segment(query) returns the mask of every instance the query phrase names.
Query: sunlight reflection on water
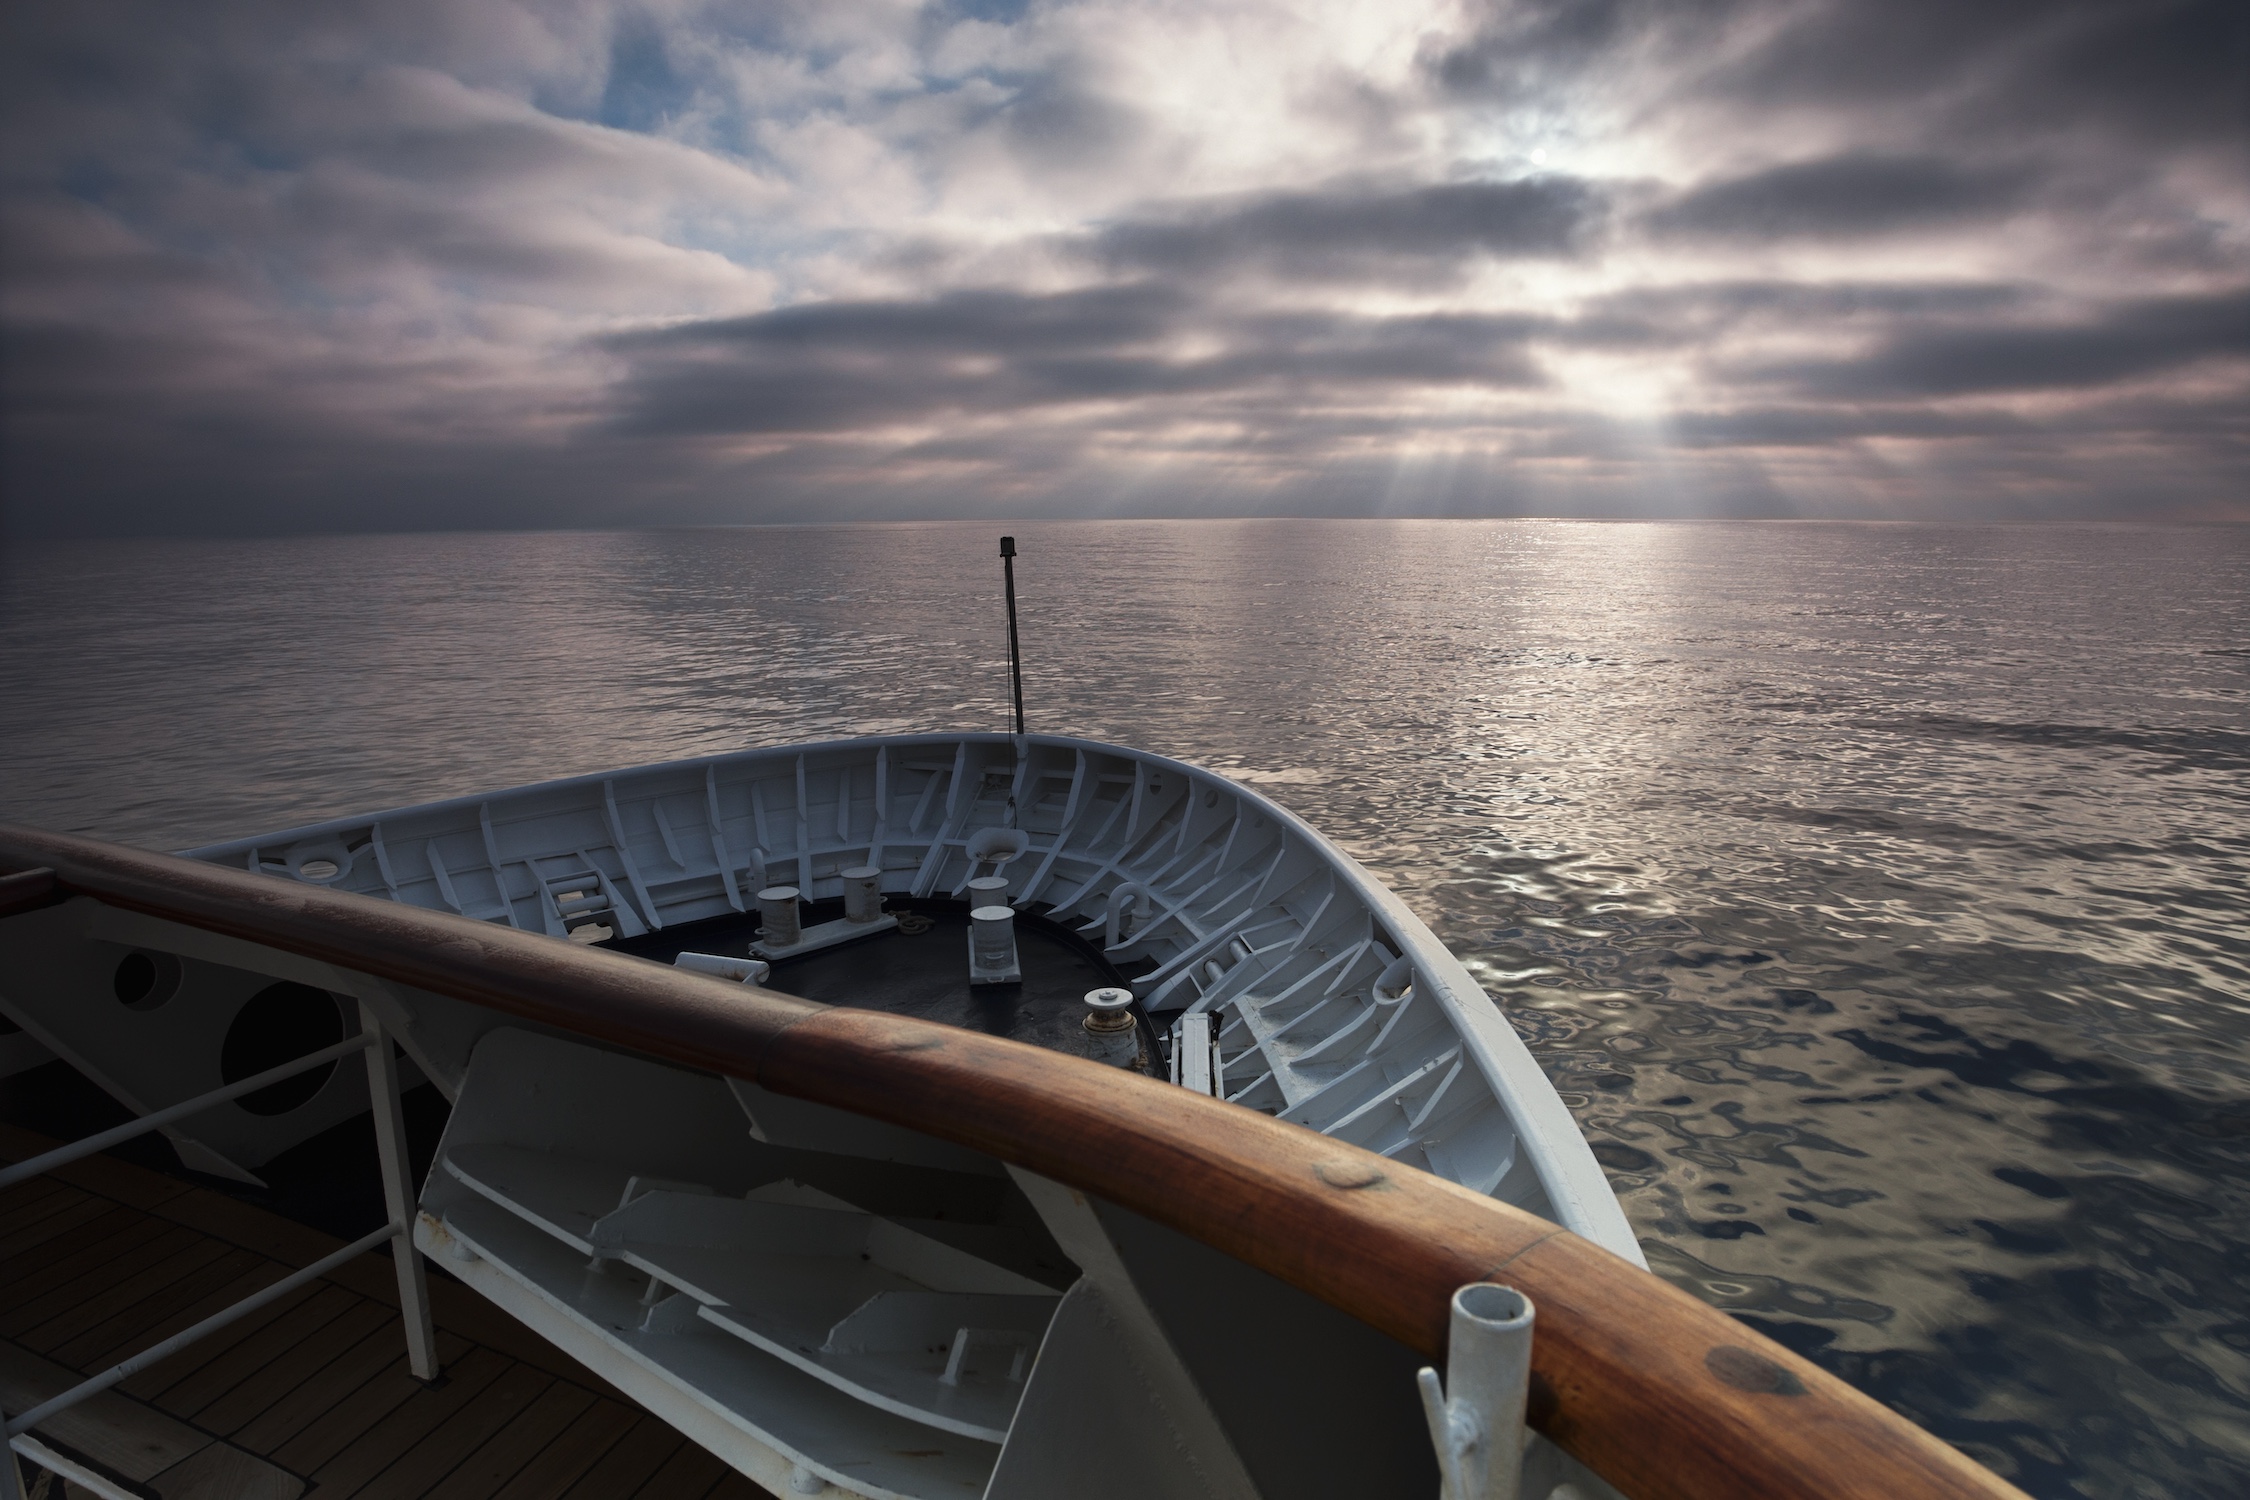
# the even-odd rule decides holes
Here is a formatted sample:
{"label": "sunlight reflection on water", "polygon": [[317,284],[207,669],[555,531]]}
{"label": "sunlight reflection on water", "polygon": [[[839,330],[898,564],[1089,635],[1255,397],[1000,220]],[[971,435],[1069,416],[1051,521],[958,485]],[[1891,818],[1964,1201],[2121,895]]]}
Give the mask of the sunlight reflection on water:
{"label": "sunlight reflection on water", "polygon": [[[1017,524],[1033,727],[1119,740],[1235,772],[1307,817],[1397,888],[1505,1002],[1587,1130],[1660,1270],[1899,1407],[2041,1495],[2235,1495],[2250,1491],[2250,713],[2250,535],[2239,531],[1848,526],[1233,522]],[[0,806],[11,817],[168,847],[602,767],[812,738],[1005,723],[995,524],[614,534],[40,545],[11,555],[0,645]]]}

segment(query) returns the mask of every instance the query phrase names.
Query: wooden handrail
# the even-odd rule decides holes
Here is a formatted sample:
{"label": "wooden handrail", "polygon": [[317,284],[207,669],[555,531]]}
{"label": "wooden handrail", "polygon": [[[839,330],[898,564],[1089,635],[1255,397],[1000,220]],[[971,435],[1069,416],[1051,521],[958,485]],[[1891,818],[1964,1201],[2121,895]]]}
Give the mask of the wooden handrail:
{"label": "wooden handrail", "polygon": [[0,824],[0,872],[47,868],[59,894],[78,895],[421,988],[647,1054],[867,1115],[972,1148],[1135,1211],[1298,1287],[1434,1359],[1444,1356],[1451,1294],[1469,1281],[1503,1280],[1537,1304],[1531,1424],[1636,1500],[1910,1500],[2021,1500],[2020,1491],[1861,1393],[1691,1296],[1548,1221],[1340,1141],[1129,1072],[983,1034],[875,1011],[825,1006],[485,922],[68,835]]}

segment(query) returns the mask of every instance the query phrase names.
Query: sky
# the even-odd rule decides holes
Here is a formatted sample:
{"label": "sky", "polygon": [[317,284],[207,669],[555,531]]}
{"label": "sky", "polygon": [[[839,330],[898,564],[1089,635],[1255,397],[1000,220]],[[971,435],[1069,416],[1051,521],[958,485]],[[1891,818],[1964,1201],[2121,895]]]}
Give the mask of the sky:
{"label": "sky", "polygon": [[1299,0],[1099,0],[1058,4],[532,0],[18,0],[0,12],[0,505],[16,535],[601,527],[974,516],[1406,515],[2250,521],[2250,7],[2237,0]]}

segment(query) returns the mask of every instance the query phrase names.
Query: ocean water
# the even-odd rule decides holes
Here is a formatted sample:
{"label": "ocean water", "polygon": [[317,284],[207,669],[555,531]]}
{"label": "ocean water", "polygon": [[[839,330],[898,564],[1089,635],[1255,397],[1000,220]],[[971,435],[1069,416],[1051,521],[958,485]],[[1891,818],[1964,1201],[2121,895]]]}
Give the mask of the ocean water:
{"label": "ocean water", "polygon": [[1163,750],[1256,783],[1335,838],[1411,903],[1507,1006],[1597,1148],[1658,1272],[1798,1349],[2043,1497],[2250,1495],[2250,531],[2219,529],[1275,521],[834,527],[683,532],[36,544],[0,558],[0,816],[166,848],[600,767],[842,734],[1006,725],[996,535],[1017,534],[1031,725]]}

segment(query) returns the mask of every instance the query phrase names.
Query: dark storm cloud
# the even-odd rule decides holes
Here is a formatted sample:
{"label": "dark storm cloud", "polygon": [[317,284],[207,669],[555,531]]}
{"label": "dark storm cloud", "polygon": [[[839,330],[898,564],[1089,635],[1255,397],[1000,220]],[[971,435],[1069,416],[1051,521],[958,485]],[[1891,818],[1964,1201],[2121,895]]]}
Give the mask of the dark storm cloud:
{"label": "dark storm cloud", "polygon": [[[1652,54],[1684,65],[1635,73],[1642,104],[1701,105],[1727,99],[1757,111],[1805,105],[1831,116],[1859,117],[1888,135],[1936,126],[1949,148],[2091,126],[2151,142],[2240,150],[2250,119],[2243,78],[2250,67],[2250,13],[2236,0],[1810,0],[1525,0],[1490,6],[1474,29],[1426,46],[1422,64],[1434,88],[1461,100],[1524,105],[1639,66]],[[1894,112],[1910,102],[1922,111],[1913,119]],[[1972,136],[1944,135],[1946,126],[1976,129]]]}
{"label": "dark storm cloud", "polygon": [[1694,281],[1656,287],[1636,287],[1588,300],[1588,315],[1704,329],[1749,319],[1786,320],[1793,323],[1979,315],[2019,305],[2035,292],[2023,284],[2010,282],[1732,279],[1720,281]]}
{"label": "dark storm cloud", "polygon": [[734,434],[831,432],[924,419],[939,413],[994,413],[1145,398],[1242,397],[1279,387],[1300,391],[1442,386],[1527,387],[1542,380],[1524,345],[1542,326],[1532,318],[1461,315],[1374,318],[1334,313],[1226,313],[1172,288],[1144,283],[1044,296],[982,289],[923,301],[825,303],[606,339],[605,348],[629,361],[633,373],[620,384],[621,429],[635,433]]}
{"label": "dark storm cloud", "polygon": [[706,321],[617,335],[605,341],[608,348],[630,355],[720,355],[761,351],[828,356],[880,356],[894,353],[966,356],[997,354],[1013,357],[1132,345],[1163,335],[1193,306],[1183,292],[1150,283],[1038,296],[996,289],[963,290],[927,299],[809,303],[742,318]]}
{"label": "dark storm cloud", "polygon": [[2004,216],[2020,202],[2031,176],[2021,169],[1975,168],[1934,156],[1882,156],[1857,153],[1776,167],[1699,186],[1650,213],[1646,222],[1656,234],[1763,242],[1798,237],[1862,237]]}
{"label": "dark storm cloud", "polygon": [[1808,395],[1849,400],[1940,397],[1997,392],[2075,390],[2113,385],[2209,362],[2250,360],[2250,288],[2218,294],[2141,299],[2116,305],[2099,317],[2071,323],[1975,324],[1912,330],[1893,335],[1861,358],[1769,364],[1747,372],[1752,378],[1789,385]]}
{"label": "dark storm cloud", "polygon": [[1698,449],[1768,448],[1824,449],[1869,438],[1954,439],[2031,435],[2039,426],[2016,414],[2002,411],[1945,412],[1924,408],[1892,409],[1846,409],[1819,407],[1755,407],[1729,411],[1675,412],[1668,424],[1672,437],[1683,446]]}
{"label": "dark storm cloud", "polygon": [[1564,176],[1542,176],[1511,181],[1438,184],[1397,189],[1347,188],[1269,195],[1189,208],[1114,225],[1096,235],[1092,249],[1097,258],[1119,269],[1177,274],[1266,272],[1294,278],[1341,280],[1412,272],[1416,263],[1453,272],[1480,258],[1563,258],[1583,253],[1596,235],[1606,208],[1605,196],[1596,184]]}
{"label": "dark storm cloud", "polygon": [[1761,107],[1805,101],[1834,109],[1878,109],[1909,100],[1930,101],[1929,124],[1977,127],[1977,140],[2099,128],[2139,140],[2240,150],[2247,125],[2243,79],[2250,64],[2250,13],[2236,0],[2178,0],[2150,4],[2097,0],[1898,0],[1880,5],[1831,1],[1794,11],[1767,39],[1709,80],[1717,93]]}
{"label": "dark storm cloud", "polygon": [[1583,350],[1666,352],[1714,349],[1733,336],[1781,333],[1863,341],[1869,331],[1913,322],[1923,326],[1944,326],[1963,319],[1988,318],[2037,299],[2036,289],[2010,283],[1882,281],[1801,282],[1762,279],[1683,283],[1656,287],[1638,287],[1585,299],[1570,318],[1542,320],[1535,332],[1548,342]]}
{"label": "dark storm cloud", "polygon": [[1621,52],[1656,41],[1691,52],[1715,40],[1736,17],[1761,8],[1760,0],[1526,0],[1486,7],[1468,34],[1426,44],[1420,61],[1429,79],[1448,96],[1484,101],[1527,102],[1541,93],[1566,88],[1579,77],[1612,64]]}

